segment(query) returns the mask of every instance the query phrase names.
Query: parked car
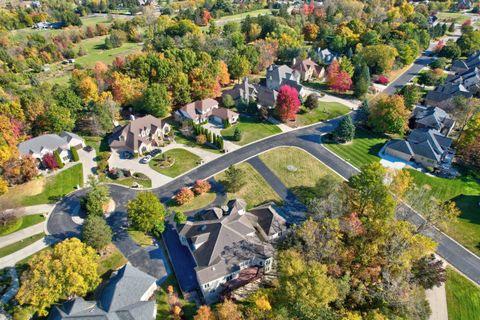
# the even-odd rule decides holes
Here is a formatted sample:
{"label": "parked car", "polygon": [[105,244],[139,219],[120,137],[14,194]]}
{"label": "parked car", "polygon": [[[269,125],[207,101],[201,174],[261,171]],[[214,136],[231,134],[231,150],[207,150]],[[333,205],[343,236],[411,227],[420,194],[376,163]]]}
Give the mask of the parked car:
{"label": "parked car", "polygon": [[88,152],[89,152],[93,151],[93,147],[89,145],[88,145],[84,147],[84,150]]}
{"label": "parked car", "polygon": [[152,158],[152,156],[150,155],[145,156],[144,158],[142,158],[140,162],[144,164],[148,163]]}
{"label": "parked car", "polygon": [[131,152],[127,151],[123,151],[120,155],[122,160],[123,159],[131,159],[133,158],[133,154]]}
{"label": "parked car", "polygon": [[162,152],[161,151],[160,149],[155,149],[151,151],[150,154],[153,158],[154,157]]}

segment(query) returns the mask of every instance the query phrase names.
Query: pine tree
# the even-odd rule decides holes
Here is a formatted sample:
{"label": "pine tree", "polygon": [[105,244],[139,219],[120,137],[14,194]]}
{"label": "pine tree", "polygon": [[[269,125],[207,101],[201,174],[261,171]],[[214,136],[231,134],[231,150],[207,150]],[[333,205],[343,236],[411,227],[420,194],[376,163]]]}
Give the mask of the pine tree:
{"label": "pine tree", "polygon": [[371,82],[369,69],[367,65],[364,63],[360,63],[355,67],[354,76],[353,74],[354,93],[357,98],[361,98],[367,94],[370,83]]}
{"label": "pine tree", "polygon": [[450,32],[454,32],[455,30],[455,24],[456,23],[452,22],[449,27],[448,30]]}
{"label": "pine tree", "polygon": [[236,141],[240,141],[242,137],[242,133],[240,129],[237,127],[236,126],[234,133],[233,139]]}
{"label": "pine tree", "polygon": [[335,130],[333,133],[334,138],[338,141],[343,142],[347,142],[353,140],[353,139],[355,135],[355,126],[352,119],[350,115],[346,115],[341,121],[339,125]]}

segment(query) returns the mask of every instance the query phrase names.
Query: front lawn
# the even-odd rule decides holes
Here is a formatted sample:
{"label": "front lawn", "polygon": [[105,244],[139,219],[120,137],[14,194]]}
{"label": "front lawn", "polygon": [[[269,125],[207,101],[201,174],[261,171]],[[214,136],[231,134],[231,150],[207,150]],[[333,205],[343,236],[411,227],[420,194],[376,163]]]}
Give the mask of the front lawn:
{"label": "front lawn", "polygon": [[175,201],[174,199],[170,200],[167,204],[169,209],[175,212],[187,212],[196,210],[201,209],[207,206],[214,201],[216,197],[216,193],[210,192],[206,193],[204,193],[195,197],[191,202],[178,206]]}
{"label": "front lawn", "polygon": [[175,135],[175,142],[179,144],[183,144],[189,147],[193,147],[200,148],[207,151],[218,154],[222,153],[219,149],[212,147],[211,146],[207,144],[201,145],[197,144],[194,138],[184,136],[181,132],[176,129],[174,129]]}
{"label": "front lawn", "polygon": [[[149,162],[150,167],[160,173],[173,178],[190,170],[197,166],[200,163],[201,159],[200,157],[184,149],[177,148],[169,150],[164,153],[157,156]],[[163,168],[160,167],[160,163],[164,156],[166,158],[170,157],[174,159],[175,163],[171,167]]]}
{"label": "front lawn", "polygon": [[[235,166],[244,172],[244,181],[245,183],[239,191],[234,193],[228,192],[226,197],[229,199],[241,198],[245,200],[249,209],[265,203],[273,201],[278,204],[282,204],[282,200],[280,197],[270,186],[258,172],[249,164],[244,162]],[[215,176],[216,181],[222,182],[225,178],[224,172],[223,172]]]}
{"label": "front lawn", "polygon": [[46,219],[45,218],[42,214],[34,214],[32,215],[28,215],[22,216],[15,220],[12,224],[5,227],[0,227],[0,236],[5,236],[37,224],[42,222]]}
{"label": "front lawn", "polygon": [[137,245],[144,247],[147,247],[153,244],[153,240],[151,236],[147,235],[145,232],[132,229],[128,229],[127,231],[129,235]]}
{"label": "front lawn", "polygon": [[101,276],[112,270],[116,270],[128,262],[126,258],[115,245],[109,244],[106,248],[102,250],[103,254],[101,255],[100,260],[98,267],[98,272]]}
{"label": "front lawn", "polygon": [[[244,145],[258,140],[281,132],[281,129],[277,126],[268,122],[262,122],[255,118],[251,117],[240,117],[239,123],[230,127],[226,129],[221,130],[221,134],[225,139],[230,140],[239,145]],[[234,141],[234,133],[237,127],[242,133],[240,141]]]}
{"label": "front lawn", "polygon": [[337,92],[332,90],[326,82],[322,82],[314,81],[312,82],[302,82],[302,85],[312,88],[312,89],[320,91],[326,93],[330,95],[335,96],[342,98],[349,99],[353,97],[353,91],[351,90],[344,92]]}
{"label": "front lawn", "polygon": [[385,144],[388,139],[387,136],[375,133],[369,130],[361,129],[357,127],[354,140],[351,142],[344,144],[340,144],[323,138],[324,145],[333,152],[354,166],[358,168],[370,163],[379,161],[378,153]]}
{"label": "front lawn", "polygon": [[448,266],[447,270],[446,293],[447,298],[448,318],[450,320],[465,320],[476,319],[480,313],[480,289],[463,276]]}
{"label": "front lawn", "polygon": [[336,102],[320,102],[318,107],[313,110],[307,110],[303,109],[303,112],[298,113],[296,121],[291,123],[299,126],[303,126],[308,125],[322,121],[325,121],[346,114],[351,111],[348,107],[340,103]]}
{"label": "front lawn", "polygon": [[320,179],[327,176],[331,179],[337,181],[342,181],[340,177],[311,155],[300,149],[292,147],[280,147],[262,154],[259,157],[282,182],[288,188],[292,190],[300,199],[304,199],[308,192],[315,188]]}
{"label": "front lawn", "polygon": [[7,256],[24,248],[43,238],[45,235],[42,231],[42,233],[37,234],[19,241],[11,244],[7,246],[0,248],[0,258]]}
{"label": "front lawn", "polygon": [[150,180],[147,176],[148,179],[138,179],[134,177],[126,177],[114,179],[110,178],[107,176],[101,178],[101,181],[107,183],[113,183],[131,187],[137,184],[142,186],[144,188],[151,188],[152,184],[151,179]]}

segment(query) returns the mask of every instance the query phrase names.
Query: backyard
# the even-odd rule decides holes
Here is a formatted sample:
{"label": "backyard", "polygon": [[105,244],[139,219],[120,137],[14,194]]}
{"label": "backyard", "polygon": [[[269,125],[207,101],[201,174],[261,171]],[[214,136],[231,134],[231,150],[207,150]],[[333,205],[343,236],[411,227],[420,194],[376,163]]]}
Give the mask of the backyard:
{"label": "backyard", "polygon": [[303,199],[316,187],[319,180],[327,176],[336,181],[341,181],[340,177],[311,155],[300,149],[292,147],[280,147],[262,154],[259,157],[282,182],[287,187],[301,199]]}
{"label": "backyard", "polygon": [[[235,166],[243,171],[244,184],[239,191],[234,193],[228,192],[227,197],[228,199],[243,198],[247,203],[247,207],[250,208],[255,207],[261,204],[273,201],[278,204],[282,204],[282,200],[279,196],[256,170],[248,163],[242,163]],[[225,178],[225,173],[223,172],[215,176],[215,180],[221,183]]]}
{"label": "backyard", "polygon": [[[240,117],[239,123],[228,128],[222,130],[221,134],[225,139],[230,140],[239,145],[244,145],[258,140],[281,132],[281,129],[277,126],[273,124],[266,122],[259,121],[257,118],[249,117]],[[241,132],[241,141],[234,141],[234,134],[237,127]]]}
{"label": "backyard", "polygon": [[297,118],[295,122],[290,122],[289,124],[297,126],[303,126],[308,125],[322,121],[328,120],[345,114],[351,111],[348,107],[340,103],[336,102],[325,102],[321,101],[316,109],[309,111],[311,110],[304,110],[297,114]]}
{"label": "backyard", "polygon": [[447,274],[446,289],[448,313],[448,320],[465,320],[476,319],[480,313],[480,289],[463,276],[451,268],[447,267]]}
{"label": "backyard", "polygon": [[190,170],[194,168],[202,162],[200,157],[184,149],[176,148],[167,151],[159,155],[152,159],[149,163],[150,167],[160,173],[173,178]]}

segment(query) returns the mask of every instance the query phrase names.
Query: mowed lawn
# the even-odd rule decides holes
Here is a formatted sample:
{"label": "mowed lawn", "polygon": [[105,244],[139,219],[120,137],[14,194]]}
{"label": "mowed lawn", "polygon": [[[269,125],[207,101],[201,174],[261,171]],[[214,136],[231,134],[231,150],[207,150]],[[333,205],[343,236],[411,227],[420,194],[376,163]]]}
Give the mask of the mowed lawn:
{"label": "mowed lawn", "polygon": [[168,208],[173,211],[176,212],[187,212],[200,209],[205,207],[207,206],[214,201],[216,197],[216,193],[212,192],[207,192],[209,193],[204,193],[195,197],[193,200],[188,203],[181,205],[177,205],[177,204],[174,199],[170,200],[167,204]]}
{"label": "mowed lawn", "polygon": [[439,20],[449,22],[454,22],[460,24],[461,24],[470,19],[471,18],[467,15],[461,12],[440,12],[436,14]]}
{"label": "mowed lawn", "polygon": [[316,187],[318,182],[323,178],[328,176],[332,180],[339,181],[343,180],[339,176],[307,152],[297,148],[291,147],[280,147],[262,154],[259,157],[282,182],[288,188],[301,199],[305,199],[309,192]]}
{"label": "mowed lawn", "polygon": [[175,159],[175,163],[171,167],[165,168],[159,168],[159,161],[163,155],[161,154],[156,157],[149,162],[150,167],[160,173],[173,178],[194,168],[200,163],[201,159],[200,157],[184,149],[175,148],[167,151],[162,154],[166,157],[170,156]]}
{"label": "mowed lawn", "polygon": [[[245,117],[240,117],[239,123],[221,131],[221,134],[225,139],[230,140],[239,145],[244,145],[258,140],[281,132],[281,129],[277,126],[273,124],[266,122],[262,122],[255,118]],[[241,141],[233,141],[234,133],[237,127],[241,132]]]}
{"label": "mowed lawn", "polygon": [[297,115],[296,121],[291,123],[299,126],[303,126],[308,125],[322,121],[324,121],[346,114],[352,110],[344,105],[340,103],[336,102],[320,102],[319,107],[313,110],[305,110]]}
{"label": "mowed lawn", "polygon": [[41,239],[46,235],[42,232],[43,233],[36,234],[17,242],[11,244],[7,246],[0,248],[0,258],[4,257],[22,249],[28,246]]}
{"label": "mowed lawn", "polygon": [[447,274],[446,289],[448,313],[448,320],[465,320],[478,319],[480,312],[480,288],[476,286],[463,276],[451,268],[447,266]]}
{"label": "mowed lawn", "polygon": [[0,230],[0,236],[4,236],[32,226],[42,222],[46,219],[45,218],[42,214],[31,214],[33,215],[28,215],[22,216],[17,219],[11,224],[5,227],[1,227]]}
{"label": "mowed lawn", "polygon": [[[234,193],[228,192],[227,197],[228,199],[243,198],[247,203],[247,207],[250,208],[272,201],[278,204],[282,204],[282,200],[280,197],[254,168],[249,164],[244,162],[235,166],[243,171],[244,184],[239,191]],[[221,183],[225,178],[225,173],[223,172],[215,176],[215,180]]]}
{"label": "mowed lawn", "polygon": [[386,136],[362,129],[357,128],[354,139],[351,143],[341,144],[325,140],[323,142],[326,147],[345,160],[358,168],[370,163],[379,161],[378,153],[388,139]]}

